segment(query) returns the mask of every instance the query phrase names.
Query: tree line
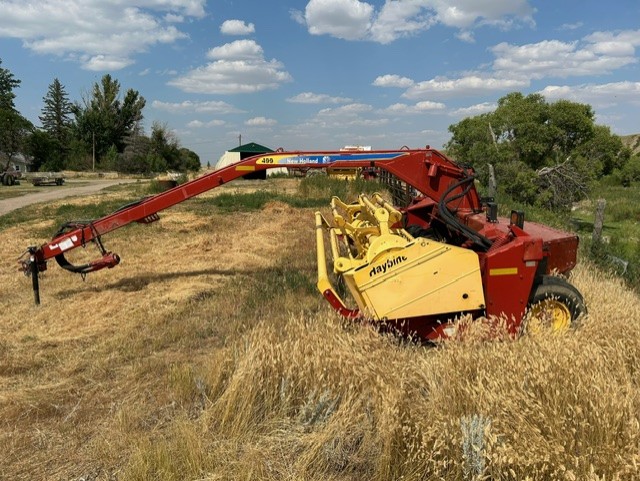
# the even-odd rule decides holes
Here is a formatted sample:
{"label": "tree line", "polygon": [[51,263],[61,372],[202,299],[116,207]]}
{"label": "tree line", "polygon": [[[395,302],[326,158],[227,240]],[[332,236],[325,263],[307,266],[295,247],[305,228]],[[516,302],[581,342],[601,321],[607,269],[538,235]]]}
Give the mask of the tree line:
{"label": "tree line", "polygon": [[595,124],[595,112],[590,105],[564,100],[548,103],[541,94],[524,95],[517,91],[500,98],[494,111],[467,118],[448,127],[452,136],[446,147],[449,154],[460,161],[472,165],[483,183],[487,185],[491,164],[501,188],[513,198],[528,204],[535,204],[556,209],[568,208],[574,202],[588,195],[593,182],[605,179],[611,183],[627,185],[640,180],[640,156],[632,154],[631,150],[623,145],[621,138],[611,132],[609,127]]}
{"label": "tree line", "polygon": [[21,154],[29,158],[35,171],[83,170],[113,170],[121,172],[145,174],[170,170],[181,172],[200,170],[200,160],[197,154],[186,148],[181,147],[178,138],[164,125],[154,121],[150,134],[146,135],[142,126],[144,108],[147,102],[137,90],[129,89],[121,97],[121,86],[118,80],[107,74],[94,84],[90,94],[78,101],[72,102],[59,78],[54,79],[43,98],[43,106],[39,118],[41,125],[36,126],[22,115],[15,107],[15,91],[22,83],[7,69],[3,68],[0,58],[0,154],[5,158],[2,167],[7,168],[14,159]]}

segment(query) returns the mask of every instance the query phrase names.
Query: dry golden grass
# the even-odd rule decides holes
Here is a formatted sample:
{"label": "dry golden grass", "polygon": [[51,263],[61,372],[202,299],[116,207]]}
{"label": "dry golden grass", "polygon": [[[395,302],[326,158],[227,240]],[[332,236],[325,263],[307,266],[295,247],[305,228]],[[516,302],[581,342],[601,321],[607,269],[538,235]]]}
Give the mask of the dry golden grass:
{"label": "dry golden grass", "polygon": [[[226,480],[249,479],[284,480],[473,480],[634,480],[640,477],[640,299],[618,282],[583,264],[576,269],[572,280],[584,294],[591,314],[579,329],[568,334],[527,336],[516,341],[450,342],[434,348],[413,345],[363,326],[345,325],[332,314],[314,288],[315,252],[312,210],[299,210],[274,202],[258,212],[195,214],[186,203],[166,212],[158,224],[126,227],[105,237],[105,244],[123,257],[121,266],[89,276],[85,282],[50,263],[42,282],[43,305],[34,307],[29,280],[18,275],[15,258],[47,225],[47,221],[19,225],[0,232],[4,255],[0,269],[0,447],[0,480]],[[286,179],[266,184],[279,190],[292,188]]]}

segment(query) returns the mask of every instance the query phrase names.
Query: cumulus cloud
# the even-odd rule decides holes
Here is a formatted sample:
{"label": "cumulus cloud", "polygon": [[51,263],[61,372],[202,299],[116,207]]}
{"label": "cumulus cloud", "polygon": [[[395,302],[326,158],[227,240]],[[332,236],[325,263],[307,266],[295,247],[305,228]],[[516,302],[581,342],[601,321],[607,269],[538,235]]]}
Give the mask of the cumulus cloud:
{"label": "cumulus cloud", "polygon": [[266,127],[273,126],[277,124],[277,122],[275,119],[271,119],[261,116],[259,117],[255,117],[246,121],[245,125],[249,126],[260,127]]}
{"label": "cumulus cloud", "polygon": [[325,117],[337,117],[352,116],[356,116],[361,113],[369,112],[373,110],[373,108],[371,105],[360,103],[353,103],[345,105],[335,108],[329,108],[323,109],[319,111],[318,116]]}
{"label": "cumulus cloud", "polygon": [[185,101],[177,103],[165,102],[154,100],[151,104],[153,108],[173,113],[215,113],[222,114],[243,113],[243,111],[238,109],[227,103],[222,101],[200,101],[202,102]]}
{"label": "cumulus cloud", "polygon": [[320,94],[309,92],[303,92],[293,97],[287,98],[286,101],[291,103],[310,104],[332,104],[352,102],[352,99],[346,97],[330,96],[326,94]]}
{"label": "cumulus cloud", "polygon": [[472,41],[470,30],[481,25],[494,25],[504,29],[519,24],[533,24],[532,15],[534,11],[527,0],[388,0],[378,9],[370,3],[358,0],[309,0],[304,11],[292,10],[291,15],[294,20],[306,26],[309,32],[314,35],[328,35],[347,40],[369,40],[384,44],[392,42],[399,38],[417,34],[438,23],[462,30],[460,38],[465,41]]}
{"label": "cumulus cloud", "polygon": [[406,114],[422,114],[431,111],[435,111],[442,110],[446,108],[445,104],[437,102],[429,101],[423,101],[417,103],[413,105],[409,105],[401,103],[397,103],[390,106],[383,110],[385,111],[383,112],[403,115]]}
{"label": "cumulus cloud", "polygon": [[456,117],[467,117],[474,116],[494,111],[497,107],[497,104],[492,102],[485,102],[473,105],[467,107],[459,108],[454,110],[450,112],[450,115]]}
{"label": "cumulus cloud", "polygon": [[206,122],[205,122],[198,120],[194,120],[187,123],[187,127],[192,128],[204,128],[217,127],[222,126],[226,124],[226,122],[219,120],[215,119],[217,120],[213,120]]}
{"label": "cumulus cloud", "polygon": [[375,78],[373,86],[406,88],[401,97],[412,99],[420,99],[436,97],[460,97],[473,95],[492,94],[529,88],[532,80],[553,77],[561,78],[609,74],[622,67],[637,63],[636,49],[640,44],[640,30],[630,30],[618,32],[597,32],[578,40],[568,42],[556,40],[546,40],[532,44],[514,45],[504,42],[494,46],[491,50],[495,57],[494,61],[482,71],[467,72],[458,78],[438,77],[421,81],[417,81],[395,74],[388,74]]}
{"label": "cumulus cloud", "polygon": [[283,64],[275,59],[265,60],[262,47],[253,40],[238,40],[227,44],[213,48],[207,53],[207,57],[215,61],[194,69],[170,81],[169,84],[189,93],[220,94],[249,93],[278,88],[281,84],[292,80],[290,75],[284,68]]}
{"label": "cumulus cloud", "polygon": [[552,76],[563,77],[606,74],[627,65],[636,63],[635,49],[640,45],[640,30],[614,33],[608,32],[598,32],[585,37],[581,41],[565,42],[554,40],[547,40],[536,43],[517,46],[502,42],[491,49],[496,57],[493,65],[494,70],[508,72],[512,75],[520,74],[533,78],[540,78]]}
{"label": "cumulus cloud", "polygon": [[382,87],[390,87],[407,88],[413,85],[414,81],[406,77],[402,77],[398,75],[392,74],[386,74],[388,75],[378,76],[374,81],[372,85]]}
{"label": "cumulus cloud", "polygon": [[529,80],[522,78],[517,79],[513,78],[503,78],[474,74],[455,79],[451,79],[444,77],[438,77],[425,81],[418,82],[413,85],[403,93],[403,97],[412,99],[416,99],[435,95],[444,97],[479,94],[510,90],[516,90],[529,86]]}
{"label": "cumulus cloud", "polygon": [[227,35],[247,35],[251,34],[255,32],[255,27],[253,23],[246,24],[244,21],[234,19],[232,20],[227,20],[221,25],[220,30],[221,33]]}
{"label": "cumulus cloud", "polygon": [[259,59],[263,57],[263,48],[253,40],[236,40],[236,41],[229,43],[210,49],[207,54],[207,57],[213,59],[232,59],[236,60],[249,59]]}
{"label": "cumulus cloud", "polygon": [[310,34],[317,35],[328,34],[335,37],[348,40],[356,40],[365,38],[371,26],[372,17],[374,12],[374,7],[368,3],[357,0],[311,0],[305,8],[304,18]]}
{"label": "cumulus cloud", "polygon": [[585,84],[569,86],[567,85],[551,85],[538,92],[543,95],[549,100],[554,100],[565,99],[583,103],[587,103],[596,107],[603,108],[631,103],[640,106],[640,82],[623,81],[601,84]]}
{"label": "cumulus cloud", "polygon": [[44,0],[36,3],[19,0],[4,0],[2,4],[2,15],[0,19],[0,36],[21,39],[24,46],[39,54],[56,55],[81,63],[84,69],[99,71],[121,69],[133,63],[135,55],[144,52],[156,44],[171,44],[188,36],[173,25],[186,17],[199,18],[204,16],[205,0],[133,0],[126,2],[105,2],[101,0]]}

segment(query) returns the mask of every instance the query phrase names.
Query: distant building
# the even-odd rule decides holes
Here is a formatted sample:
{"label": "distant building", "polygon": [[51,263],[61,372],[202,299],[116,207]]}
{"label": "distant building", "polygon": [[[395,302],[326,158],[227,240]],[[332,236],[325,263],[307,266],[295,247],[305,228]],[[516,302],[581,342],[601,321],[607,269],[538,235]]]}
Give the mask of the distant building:
{"label": "distant building", "polygon": [[[32,161],[27,157],[22,154],[14,154],[9,164],[9,168],[10,170],[13,166],[13,170],[24,173],[32,171]],[[0,152],[0,170],[4,170],[4,168],[7,163],[7,157],[4,153]]]}
{"label": "distant building", "polygon": [[[233,149],[227,150],[220,158],[216,164],[215,170],[217,170],[245,159],[257,155],[274,152],[274,150],[262,145],[253,142],[251,143],[243,144]],[[277,168],[247,174],[243,177],[246,179],[266,179],[266,176],[281,172],[287,173],[286,168]]]}

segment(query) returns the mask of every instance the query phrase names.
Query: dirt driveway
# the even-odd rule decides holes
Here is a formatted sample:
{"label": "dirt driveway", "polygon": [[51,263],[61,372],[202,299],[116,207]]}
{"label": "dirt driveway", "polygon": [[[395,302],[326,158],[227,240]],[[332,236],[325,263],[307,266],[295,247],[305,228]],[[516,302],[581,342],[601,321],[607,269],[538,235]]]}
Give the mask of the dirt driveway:
{"label": "dirt driveway", "polygon": [[67,183],[67,187],[63,188],[55,186],[44,186],[37,192],[31,193],[21,196],[0,200],[0,216],[22,207],[29,205],[63,198],[65,197],[92,194],[110,186],[138,181],[134,179],[115,179],[113,180],[83,180],[81,185],[73,186],[73,181]]}

